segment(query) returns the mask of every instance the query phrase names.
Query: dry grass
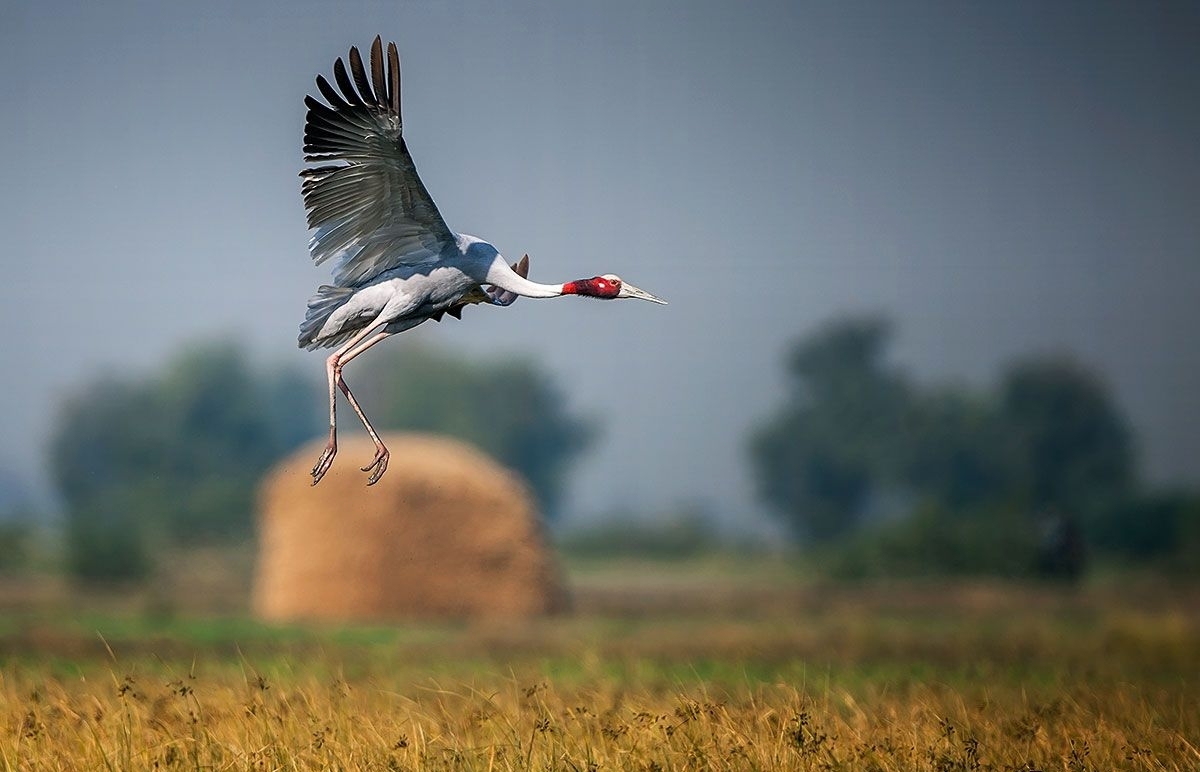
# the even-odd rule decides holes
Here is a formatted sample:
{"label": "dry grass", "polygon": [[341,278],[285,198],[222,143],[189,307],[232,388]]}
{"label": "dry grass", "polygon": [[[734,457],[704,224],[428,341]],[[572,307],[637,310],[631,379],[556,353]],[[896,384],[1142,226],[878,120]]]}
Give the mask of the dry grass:
{"label": "dry grass", "polygon": [[306,676],[282,682],[253,675],[93,676],[69,680],[39,678],[36,673],[5,674],[2,696],[0,754],[7,769],[502,769],[637,769],[1114,770],[1194,770],[1200,763],[1194,741],[1200,729],[1194,704],[1163,690],[1144,691],[1130,685],[1066,688],[1049,700],[1031,700],[1005,685],[982,686],[972,694],[932,684],[893,691],[885,684],[863,690],[770,684],[727,690],[646,691],[603,681],[570,687],[493,677],[474,685],[400,685],[385,680],[316,682]]}
{"label": "dry grass", "polygon": [[725,583],[708,571],[688,582],[679,575],[657,582],[626,569],[580,581],[576,616],[516,623],[325,629],[267,627],[239,619],[152,621],[135,618],[15,612],[0,615],[0,768],[7,770],[127,769],[234,770],[683,770],[1200,770],[1200,594],[1158,586],[1071,590],[996,585],[827,588],[756,581],[745,572]]}

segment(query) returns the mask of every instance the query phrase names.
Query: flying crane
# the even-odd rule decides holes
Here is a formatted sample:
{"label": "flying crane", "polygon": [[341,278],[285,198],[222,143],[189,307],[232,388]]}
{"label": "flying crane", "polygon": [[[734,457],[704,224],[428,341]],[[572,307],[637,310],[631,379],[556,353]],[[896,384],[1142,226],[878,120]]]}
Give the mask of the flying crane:
{"label": "flying crane", "polygon": [[315,486],[332,465],[337,450],[336,393],[340,389],[375,443],[376,455],[361,471],[369,473],[368,486],[377,483],[387,469],[390,454],[343,378],[344,366],[385,338],[447,315],[460,318],[463,309],[470,304],[511,305],[518,296],[541,298],[576,295],[605,299],[637,298],[665,305],[665,301],[610,274],[552,285],[528,280],[528,255],[511,266],[493,245],[477,237],[451,232],[419,177],[403,136],[399,56],[395,43],[388,43],[386,64],[381,38],[377,36],[370,50],[370,75],[356,46],[349,49],[349,69],[339,56],[332,67],[336,88],[319,74],[315,82],[326,103],[306,95],[307,113],[304,136],[305,162],[312,164],[300,173],[308,226],[313,232],[308,249],[316,265],[334,259],[332,284],[322,285],[308,303],[298,342],[303,349],[335,348],[326,361],[329,403],[329,441],[310,473]]}

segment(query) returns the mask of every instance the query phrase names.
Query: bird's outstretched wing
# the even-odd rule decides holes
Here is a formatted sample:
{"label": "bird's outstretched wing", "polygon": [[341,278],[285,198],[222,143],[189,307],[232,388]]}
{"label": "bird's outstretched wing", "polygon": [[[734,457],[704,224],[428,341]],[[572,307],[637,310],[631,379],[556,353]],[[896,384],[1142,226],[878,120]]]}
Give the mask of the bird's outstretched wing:
{"label": "bird's outstretched wing", "polygon": [[399,57],[394,43],[388,43],[386,71],[381,40],[378,36],[371,47],[369,77],[358,49],[351,47],[349,54],[350,71],[339,57],[332,68],[337,90],[321,75],[315,81],[328,105],[311,96],[306,97],[307,114],[304,138],[305,162],[324,164],[302,170],[302,191],[310,229],[315,230],[310,242],[310,253],[317,264],[336,257],[333,279],[335,286],[358,286],[392,267],[436,263],[442,251],[456,242],[418,175],[403,138]]}

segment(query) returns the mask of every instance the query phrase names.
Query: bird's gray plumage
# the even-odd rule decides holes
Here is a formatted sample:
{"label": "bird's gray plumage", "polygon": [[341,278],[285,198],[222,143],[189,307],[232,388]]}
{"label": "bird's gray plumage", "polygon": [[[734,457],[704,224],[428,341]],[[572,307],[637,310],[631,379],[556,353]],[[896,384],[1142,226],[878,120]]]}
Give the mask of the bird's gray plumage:
{"label": "bird's gray plumage", "polygon": [[[359,288],[322,285],[310,300],[300,330],[299,345],[310,350],[340,345],[378,317],[391,298],[389,284],[395,280],[403,280],[404,294],[411,302],[410,308],[397,310],[401,317],[389,323],[384,329],[391,335],[409,329],[429,320],[440,321],[446,314],[460,320],[463,308],[471,304],[511,305],[519,295],[496,287],[481,287],[476,273],[478,265],[453,254],[431,266],[395,268]],[[527,277],[529,268],[528,255],[510,267],[519,277]]]}

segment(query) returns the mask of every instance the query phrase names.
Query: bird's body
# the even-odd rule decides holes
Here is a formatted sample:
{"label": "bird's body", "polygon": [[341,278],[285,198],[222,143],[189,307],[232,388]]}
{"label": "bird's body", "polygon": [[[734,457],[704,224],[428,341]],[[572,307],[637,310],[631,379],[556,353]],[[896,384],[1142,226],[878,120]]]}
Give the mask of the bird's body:
{"label": "bird's body", "polygon": [[301,171],[309,227],[315,230],[309,248],[316,263],[334,258],[333,284],[321,286],[309,302],[297,343],[304,348],[337,347],[327,360],[330,406],[330,437],[325,451],[311,472],[315,485],[329,468],[336,453],[336,392],[340,387],[377,446],[376,458],[362,470],[372,472],[367,484],[375,484],[387,468],[388,453],[341,375],[345,364],[381,340],[447,314],[459,318],[464,307],[478,303],[507,307],[519,296],[546,298],[572,294],[609,299],[631,296],[660,303],[665,302],[609,274],[560,284],[542,284],[528,280],[528,256],[510,266],[494,246],[476,237],[450,231],[417,174],[403,136],[400,106],[400,70],[396,44],[389,44],[385,65],[381,39],[377,37],[371,50],[369,75],[357,48],[350,48],[350,71],[339,57],[333,66],[337,90],[319,75],[316,84],[328,103],[306,97],[305,161],[324,164]]}
{"label": "bird's body", "polygon": [[452,308],[479,289],[486,279],[486,266],[481,266],[479,261],[455,248],[452,253],[440,258],[439,263],[429,266],[400,266],[385,272],[359,287],[327,287],[325,297],[333,296],[338,304],[319,306],[307,316],[301,328],[300,345],[310,349],[332,346],[347,338],[375,319],[388,323],[385,330],[393,334],[409,329]]}

